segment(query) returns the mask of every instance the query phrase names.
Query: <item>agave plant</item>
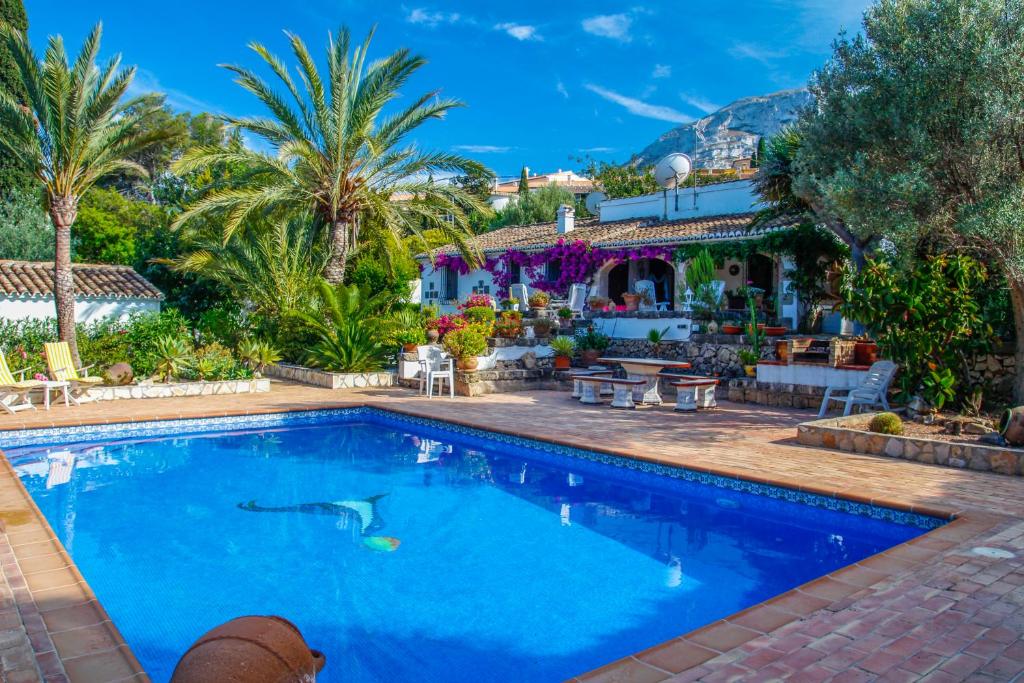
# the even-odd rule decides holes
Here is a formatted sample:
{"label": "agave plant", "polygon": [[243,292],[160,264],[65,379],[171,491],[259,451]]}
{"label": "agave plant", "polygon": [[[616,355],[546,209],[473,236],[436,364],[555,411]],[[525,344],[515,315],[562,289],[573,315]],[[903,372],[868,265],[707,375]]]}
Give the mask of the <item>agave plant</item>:
{"label": "agave plant", "polygon": [[262,373],[267,366],[276,363],[281,360],[281,355],[278,349],[268,342],[260,340],[244,339],[239,344],[237,350],[238,356],[245,365],[256,373]]}
{"label": "agave plant", "polygon": [[156,340],[155,350],[157,358],[155,370],[157,374],[164,382],[179,375],[191,365],[191,350],[186,342],[181,338],[165,335]]}
{"label": "agave plant", "polygon": [[381,295],[371,296],[354,285],[332,285],[322,279],[318,284],[320,309],[317,313],[300,312],[295,315],[306,323],[318,338],[316,343],[309,350],[307,362],[312,366],[338,372],[369,372],[381,369],[387,358],[382,317],[389,304]]}

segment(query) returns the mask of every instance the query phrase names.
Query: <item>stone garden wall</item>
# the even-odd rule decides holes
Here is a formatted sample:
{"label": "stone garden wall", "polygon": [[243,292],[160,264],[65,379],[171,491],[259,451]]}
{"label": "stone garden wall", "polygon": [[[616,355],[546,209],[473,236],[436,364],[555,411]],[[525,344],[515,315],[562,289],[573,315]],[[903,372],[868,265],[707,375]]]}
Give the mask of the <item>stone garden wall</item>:
{"label": "stone garden wall", "polygon": [[[705,334],[695,334],[687,341],[664,342],[656,354],[648,340],[630,339],[612,339],[610,347],[605,353],[609,356],[634,357],[655,357],[692,363],[692,374],[709,376],[736,377],[743,375],[744,371],[738,356],[739,349],[751,349],[750,344],[743,344],[743,335]],[[763,346],[761,355],[762,359],[774,359],[774,340],[769,338]]]}
{"label": "stone garden wall", "polygon": [[[148,383],[114,386],[100,386],[87,389],[89,399],[102,401],[113,400],[222,395],[265,392],[270,391],[270,380],[262,378],[247,380],[203,381],[168,383]],[[62,400],[55,397],[54,401]]]}
{"label": "stone garden wall", "polygon": [[268,366],[265,371],[265,375],[332,389],[348,389],[393,386],[396,382],[396,374],[391,372],[351,373],[335,373],[307,367],[287,364],[281,364]]}
{"label": "stone garden wall", "polygon": [[1016,362],[1013,346],[1008,344],[1000,347],[993,353],[975,357],[969,371],[973,381],[988,387],[986,391],[987,399],[998,401],[1011,398],[1013,381],[1016,371]]}
{"label": "stone garden wall", "polygon": [[1018,476],[1024,473],[1024,450],[976,444],[951,442],[935,439],[877,434],[867,431],[866,426],[875,413],[836,418],[828,418],[804,423],[798,426],[798,440],[800,444],[903,459],[929,464]]}

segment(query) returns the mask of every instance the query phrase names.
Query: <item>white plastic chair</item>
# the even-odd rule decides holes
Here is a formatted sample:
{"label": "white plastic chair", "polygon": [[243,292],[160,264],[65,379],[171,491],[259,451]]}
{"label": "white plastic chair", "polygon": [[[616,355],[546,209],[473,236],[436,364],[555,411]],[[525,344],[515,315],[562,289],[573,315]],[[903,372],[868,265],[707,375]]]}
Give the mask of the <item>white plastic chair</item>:
{"label": "white plastic chair", "polygon": [[[887,392],[898,368],[897,364],[891,361],[876,361],[869,369],[867,375],[858,387],[849,389],[827,386],[818,415],[822,419],[827,413],[830,401],[845,403],[843,415],[850,416],[854,405],[871,406],[879,405],[886,411],[891,410],[887,398]],[[846,395],[836,396],[833,392],[846,392]]]}
{"label": "white plastic chair", "polygon": [[525,284],[519,283],[510,285],[510,297],[518,300],[520,311],[526,311],[530,308],[528,300],[528,290]]}
{"label": "white plastic chair", "polygon": [[421,366],[426,378],[427,397],[432,399],[435,382],[440,381],[438,388],[439,395],[443,390],[444,381],[448,382],[450,398],[454,398],[454,360],[442,352],[438,347],[429,346],[427,352],[427,357]]}
{"label": "white plastic chair", "polygon": [[[663,311],[668,310],[668,302],[658,302],[656,298],[654,281],[648,280],[637,280],[634,286],[635,292],[642,296],[639,306],[639,310],[644,311],[651,311],[656,310]],[[646,304],[645,299],[651,302]]]}
{"label": "white plastic chair", "polygon": [[586,303],[588,287],[582,283],[575,283],[571,285],[569,292],[569,299],[568,306],[572,312],[574,317],[582,318]]}

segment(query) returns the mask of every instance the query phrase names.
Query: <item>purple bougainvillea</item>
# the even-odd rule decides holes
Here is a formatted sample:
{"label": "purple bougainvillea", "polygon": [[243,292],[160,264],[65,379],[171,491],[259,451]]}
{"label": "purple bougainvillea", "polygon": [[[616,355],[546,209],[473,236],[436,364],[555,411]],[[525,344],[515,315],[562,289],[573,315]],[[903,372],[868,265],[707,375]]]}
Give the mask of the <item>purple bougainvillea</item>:
{"label": "purple bougainvillea", "polygon": [[[589,283],[597,271],[608,262],[620,263],[640,259],[670,259],[674,250],[667,246],[648,246],[610,250],[590,247],[586,242],[560,240],[556,245],[540,251],[529,253],[517,250],[510,250],[496,257],[486,258],[483,268],[491,274],[499,296],[507,296],[512,280],[513,266],[518,265],[531,281],[534,288],[554,294],[565,295],[572,283]],[[470,273],[470,267],[462,257],[442,254],[435,259],[435,268],[448,267],[463,275]],[[544,278],[544,268],[549,261],[561,261],[560,275],[555,281]]]}

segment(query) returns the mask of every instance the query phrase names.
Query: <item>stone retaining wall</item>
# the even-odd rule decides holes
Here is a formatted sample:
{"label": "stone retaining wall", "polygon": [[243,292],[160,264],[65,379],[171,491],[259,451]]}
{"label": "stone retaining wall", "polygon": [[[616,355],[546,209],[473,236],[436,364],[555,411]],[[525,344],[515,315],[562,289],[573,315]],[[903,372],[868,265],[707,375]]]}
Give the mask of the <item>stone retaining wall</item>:
{"label": "stone retaining wall", "polygon": [[987,387],[986,394],[989,399],[1000,400],[1008,400],[1012,395],[1012,386],[1016,371],[1016,361],[1013,347],[1009,345],[1004,345],[991,354],[981,355],[974,358],[969,369],[971,380]]}
{"label": "stone retaining wall", "polygon": [[275,364],[267,367],[265,373],[270,376],[332,389],[347,389],[381,387],[388,387],[396,384],[396,374],[391,372],[351,373],[337,373],[301,366],[286,364]]}
{"label": "stone retaining wall", "polygon": [[88,389],[87,394],[90,399],[100,401],[132,399],[164,398],[190,396],[230,395],[235,394],[268,392],[270,388],[270,380],[265,378],[246,380],[203,381],[193,382],[141,384],[118,386],[101,386]]}
{"label": "stone retaining wall", "polygon": [[923,463],[1009,475],[1024,475],[1024,449],[1016,449],[964,443],[958,443],[914,437],[884,435],[867,432],[867,425],[874,413],[823,419],[800,424],[796,430],[799,443],[810,446],[837,449],[843,451],[906,459]]}
{"label": "stone retaining wall", "polygon": [[[742,349],[752,350],[751,346],[743,343],[743,335],[718,335],[696,334],[687,341],[664,342],[657,354],[653,353],[652,345],[648,340],[612,338],[610,347],[605,353],[609,356],[636,357],[657,357],[665,359],[689,362],[693,365],[692,373],[706,376],[737,377],[745,374],[737,353]],[[761,359],[774,359],[774,340],[770,338],[762,347]]]}
{"label": "stone retaining wall", "polygon": [[802,385],[759,382],[753,378],[738,378],[729,380],[727,386],[728,392],[727,397],[729,401],[744,403],[754,403],[762,405],[806,409],[818,409],[824,396],[825,387]]}

